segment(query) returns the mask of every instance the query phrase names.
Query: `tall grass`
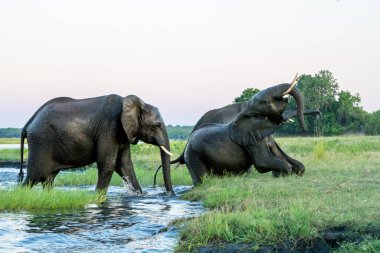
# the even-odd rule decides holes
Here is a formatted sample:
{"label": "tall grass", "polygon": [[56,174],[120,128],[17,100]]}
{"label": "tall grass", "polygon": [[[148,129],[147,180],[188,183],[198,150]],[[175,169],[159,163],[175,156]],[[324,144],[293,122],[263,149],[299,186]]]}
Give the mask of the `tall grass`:
{"label": "tall grass", "polygon": [[[92,185],[96,185],[98,177],[98,172],[95,165],[82,171],[68,172],[60,173],[56,178],[54,184],[56,186],[71,186]],[[192,185],[192,180],[185,166],[179,167],[181,168],[171,170],[171,175],[173,185]],[[135,167],[135,171],[138,181],[142,187],[153,186],[153,178],[155,170],[138,167]],[[117,186],[122,186],[123,184],[122,180],[118,174],[114,173],[111,180],[110,185]],[[163,186],[163,179],[160,173],[157,177],[157,184]]]}
{"label": "tall grass", "polygon": [[[206,177],[203,183],[184,195],[185,200],[201,200],[205,206],[211,209],[208,213],[189,222],[182,231],[180,251],[196,246],[229,242],[234,243],[256,243],[257,245],[272,244],[285,240],[311,239],[320,236],[323,232],[333,228],[346,228],[354,238],[369,231],[380,231],[380,225],[380,137],[352,137],[312,138],[276,138],[283,150],[305,164],[306,170],[304,177],[293,177],[274,178],[269,174],[260,174],[256,172],[239,177],[226,177],[220,178]],[[375,243],[379,238],[369,237],[369,245]]]}
{"label": "tall grass", "polygon": [[30,210],[53,209],[76,209],[83,208],[90,204],[98,204],[105,201],[105,193],[99,194],[82,190],[68,191],[70,190],[58,190],[52,189],[48,190],[44,190],[40,188],[17,187],[9,189],[0,189],[0,210]]}
{"label": "tall grass", "polygon": [[[1,149],[0,152],[0,160],[7,161],[20,161],[20,150],[18,149]],[[28,149],[26,148],[24,148],[24,161],[26,161],[28,157]]]}
{"label": "tall grass", "polygon": [[20,138],[0,138],[0,144],[19,144],[20,142]]}

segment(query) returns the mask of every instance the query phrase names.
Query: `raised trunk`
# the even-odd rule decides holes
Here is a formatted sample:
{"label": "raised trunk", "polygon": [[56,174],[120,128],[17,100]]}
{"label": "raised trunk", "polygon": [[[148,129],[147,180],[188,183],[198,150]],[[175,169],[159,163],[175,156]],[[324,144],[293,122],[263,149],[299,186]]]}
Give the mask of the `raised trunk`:
{"label": "raised trunk", "polygon": [[[165,187],[167,192],[172,195],[175,195],[172,187],[170,171],[170,156],[167,154],[161,149],[160,150],[161,159],[163,171],[163,178]],[[166,135],[163,141],[164,141],[163,146],[169,151],[170,151],[170,147],[169,142],[167,135]]]}
{"label": "raised trunk", "polygon": [[304,100],[302,95],[297,87],[294,87],[290,92],[289,94],[294,97],[295,100],[297,105],[297,115],[299,122],[301,126],[304,131],[306,130],[306,127],[304,119]]}

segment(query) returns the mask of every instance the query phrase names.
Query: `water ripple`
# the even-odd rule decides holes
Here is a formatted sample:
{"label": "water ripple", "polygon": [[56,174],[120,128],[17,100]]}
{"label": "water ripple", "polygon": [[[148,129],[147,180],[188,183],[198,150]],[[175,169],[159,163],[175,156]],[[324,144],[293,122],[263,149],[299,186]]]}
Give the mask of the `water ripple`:
{"label": "water ripple", "polygon": [[[191,188],[187,186],[174,186],[177,197],[169,197],[163,194],[165,188],[143,188],[143,195],[135,196],[127,192],[126,188],[111,186],[108,192],[109,201],[103,206],[90,206],[85,209],[73,211],[54,211],[20,212],[13,213],[7,212],[0,213],[0,252],[126,252],[144,252],[148,253],[159,252],[171,252],[178,241],[178,232],[176,228],[164,229],[172,221],[176,219],[198,215],[204,211],[199,203],[180,200],[178,196]],[[17,178],[17,169],[0,169],[0,187],[2,188],[14,185]],[[80,187],[93,192],[95,186]],[[72,186],[66,189],[74,189]]]}

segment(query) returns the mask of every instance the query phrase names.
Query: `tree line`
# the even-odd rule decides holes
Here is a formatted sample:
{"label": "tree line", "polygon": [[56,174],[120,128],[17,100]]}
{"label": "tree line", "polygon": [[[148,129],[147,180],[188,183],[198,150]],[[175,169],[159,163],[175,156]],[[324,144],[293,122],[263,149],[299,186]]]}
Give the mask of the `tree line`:
{"label": "tree line", "polygon": [[[380,134],[380,110],[370,113],[365,111],[361,106],[361,99],[358,93],[354,94],[344,90],[340,90],[338,82],[330,71],[326,70],[322,70],[314,75],[310,75],[304,74],[299,77],[298,82],[298,87],[304,98],[306,109],[317,109],[321,111],[321,117],[305,117],[305,121],[310,135],[319,136],[326,136],[346,134],[357,134],[376,135]],[[276,133],[280,135],[296,135],[302,132],[297,121],[283,124]],[[254,88],[247,88],[232,102],[237,103],[247,101],[254,95],[261,90]],[[293,98],[287,106],[286,110],[296,109],[296,104]]]}
{"label": "tree line", "polygon": [[[314,117],[306,116],[305,119],[309,135],[318,136],[326,136],[346,134],[355,134],[380,135],[380,110],[370,113],[365,111],[361,106],[361,99],[359,94],[353,94],[348,91],[340,90],[338,82],[330,71],[326,70],[322,70],[313,75],[304,74],[299,77],[298,82],[298,87],[304,97],[306,109],[317,109],[321,111],[321,117]],[[188,138],[192,130],[193,126],[167,125],[167,131],[170,139],[184,140]],[[284,124],[275,132],[279,135],[300,135],[302,132],[297,121]],[[21,134],[21,129],[17,128],[0,128],[0,138],[18,138]],[[233,102],[236,103],[247,101],[260,90],[256,88],[248,88],[243,91],[241,95],[235,98]],[[296,109],[296,103],[292,98],[287,107],[287,110]]]}
{"label": "tree line", "polygon": [[[192,130],[193,126],[183,126],[175,125],[177,126],[168,125],[167,128],[168,135],[170,139],[177,140],[185,140],[189,137]],[[0,138],[20,138],[22,129],[18,128],[0,128]]]}

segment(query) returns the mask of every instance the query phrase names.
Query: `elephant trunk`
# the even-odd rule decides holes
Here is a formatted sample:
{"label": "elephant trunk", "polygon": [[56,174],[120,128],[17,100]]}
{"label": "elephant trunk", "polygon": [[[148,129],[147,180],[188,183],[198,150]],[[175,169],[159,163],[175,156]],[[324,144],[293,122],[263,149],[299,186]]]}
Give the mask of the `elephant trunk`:
{"label": "elephant trunk", "polygon": [[163,138],[163,147],[160,147],[160,152],[162,165],[163,171],[163,178],[165,187],[167,192],[172,195],[175,195],[172,187],[170,171],[170,149],[169,140],[167,136],[167,134],[165,134],[165,138]]}
{"label": "elephant trunk", "polygon": [[296,102],[297,106],[297,116],[300,124],[303,130],[306,131],[306,127],[304,119],[304,101],[303,97],[301,93],[297,87],[293,87],[293,89],[288,93],[292,96],[293,96]]}

